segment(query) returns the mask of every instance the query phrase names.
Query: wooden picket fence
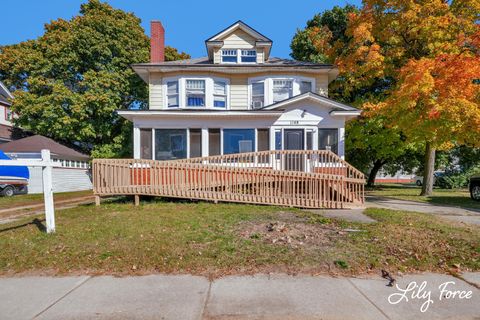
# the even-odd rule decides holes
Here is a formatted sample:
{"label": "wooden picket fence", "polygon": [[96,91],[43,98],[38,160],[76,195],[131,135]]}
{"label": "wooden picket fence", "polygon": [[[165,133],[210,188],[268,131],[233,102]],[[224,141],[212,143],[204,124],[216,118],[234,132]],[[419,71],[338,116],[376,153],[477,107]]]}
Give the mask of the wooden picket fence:
{"label": "wooden picket fence", "polygon": [[136,159],[93,159],[93,178],[94,192],[98,200],[100,196],[121,195],[135,195],[137,203],[138,195],[144,195],[218,201],[276,205],[306,208],[342,208],[364,204],[364,190],[365,178],[363,174],[331,151],[319,150],[284,150],[280,151],[266,151],[163,161]]}

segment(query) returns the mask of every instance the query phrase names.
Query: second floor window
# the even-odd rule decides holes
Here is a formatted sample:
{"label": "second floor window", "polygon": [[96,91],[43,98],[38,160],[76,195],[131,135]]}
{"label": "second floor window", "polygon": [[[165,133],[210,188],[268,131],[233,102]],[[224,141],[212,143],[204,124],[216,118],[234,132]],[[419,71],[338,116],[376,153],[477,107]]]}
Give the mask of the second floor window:
{"label": "second floor window", "polygon": [[252,109],[256,109],[261,108],[264,106],[265,97],[264,90],[264,82],[262,81],[263,82],[258,82],[252,83]]}
{"label": "second floor window", "polygon": [[186,105],[189,106],[205,106],[205,80],[187,80],[186,83]]}
{"label": "second floor window", "polygon": [[179,90],[178,81],[171,81],[167,82],[167,98],[168,102],[167,106],[170,107],[178,107],[179,105]]}
{"label": "second floor window", "polygon": [[292,87],[293,80],[274,80],[273,83],[273,103],[279,102],[280,101],[285,100],[291,97],[293,92]]}
{"label": "second floor window", "polygon": [[226,106],[227,95],[226,94],[226,83],[222,81],[214,81],[214,107],[220,107],[225,108]]}

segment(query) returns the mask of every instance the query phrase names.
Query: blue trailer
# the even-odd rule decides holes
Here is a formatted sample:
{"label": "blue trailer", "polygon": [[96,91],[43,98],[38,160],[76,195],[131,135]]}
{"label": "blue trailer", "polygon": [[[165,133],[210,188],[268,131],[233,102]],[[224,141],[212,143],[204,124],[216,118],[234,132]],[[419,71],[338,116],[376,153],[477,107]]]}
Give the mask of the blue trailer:
{"label": "blue trailer", "polygon": [[[28,187],[29,171],[27,166],[0,166],[0,196],[12,196],[16,194],[26,194],[28,191]],[[4,152],[0,150],[0,160],[11,160]]]}

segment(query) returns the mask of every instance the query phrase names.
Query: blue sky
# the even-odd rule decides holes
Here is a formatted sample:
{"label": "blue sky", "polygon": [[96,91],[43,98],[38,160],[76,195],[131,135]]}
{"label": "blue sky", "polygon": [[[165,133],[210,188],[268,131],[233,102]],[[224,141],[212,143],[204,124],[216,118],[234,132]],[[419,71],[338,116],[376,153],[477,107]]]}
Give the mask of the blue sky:
{"label": "blue sky", "polygon": [[[206,56],[204,40],[213,35],[237,20],[242,20],[274,41],[272,56],[288,57],[290,52],[289,44],[297,28],[303,28],[307,20],[311,18],[314,14],[337,5],[354,4],[359,6],[362,0],[337,0],[333,1],[309,0],[286,1],[282,0],[273,1],[269,0],[244,0],[240,1],[224,0],[199,0],[195,1],[187,0],[156,0],[107,0],[112,6],[133,13],[141,18],[143,26],[149,36],[149,20],[161,20],[166,30],[166,44],[177,48],[190,54],[194,57]],[[0,32],[0,45],[4,45],[16,43],[37,37],[43,33],[43,27],[46,22],[60,18],[69,19],[78,13],[80,4],[88,0],[24,0],[20,1],[2,1],[2,32]]]}

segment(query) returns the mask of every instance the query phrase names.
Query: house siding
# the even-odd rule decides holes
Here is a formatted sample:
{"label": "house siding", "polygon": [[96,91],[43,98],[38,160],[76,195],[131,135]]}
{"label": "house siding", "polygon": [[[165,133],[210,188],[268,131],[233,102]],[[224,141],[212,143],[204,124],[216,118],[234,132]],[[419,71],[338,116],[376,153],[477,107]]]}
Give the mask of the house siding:
{"label": "house siding", "polygon": [[153,110],[163,109],[163,103],[162,80],[162,75],[159,73],[151,73],[149,77],[149,108]]}
{"label": "house siding", "polygon": [[248,103],[248,77],[243,75],[241,76],[232,76],[230,79],[230,108],[233,110],[243,110],[249,108]]}
{"label": "house siding", "polygon": [[[87,190],[92,189],[92,184],[90,171],[85,169],[56,168],[52,168],[52,182],[53,192],[65,192]],[[29,169],[30,177],[28,181],[28,194],[43,193],[42,168],[38,167],[28,167]]]}
{"label": "house siding", "polygon": [[315,93],[328,97],[328,83],[329,85],[328,79],[328,75],[324,74],[320,74],[322,75],[317,75],[315,76],[315,80],[316,84]]}
{"label": "house siding", "polygon": [[251,49],[255,48],[256,41],[257,40],[242,30],[238,29],[233,32],[225,37],[223,41],[224,41],[224,43],[223,48],[230,49]]}
{"label": "house siding", "polygon": [[268,73],[263,72],[259,73],[246,74],[228,75],[222,73],[210,72],[174,72],[165,74],[155,73],[151,73],[150,78],[150,83],[149,87],[150,91],[149,98],[149,109],[154,110],[158,110],[167,108],[163,105],[162,78],[181,76],[186,75],[214,77],[229,79],[230,83],[230,88],[229,101],[231,110],[244,110],[249,109],[248,100],[248,82],[249,78],[280,75],[291,76],[302,76],[314,78],[316,83],[315,92],[321,95],[328,96],[328,76],[297,72],[293,73],[278,72],[276,73],[272,72]]}

